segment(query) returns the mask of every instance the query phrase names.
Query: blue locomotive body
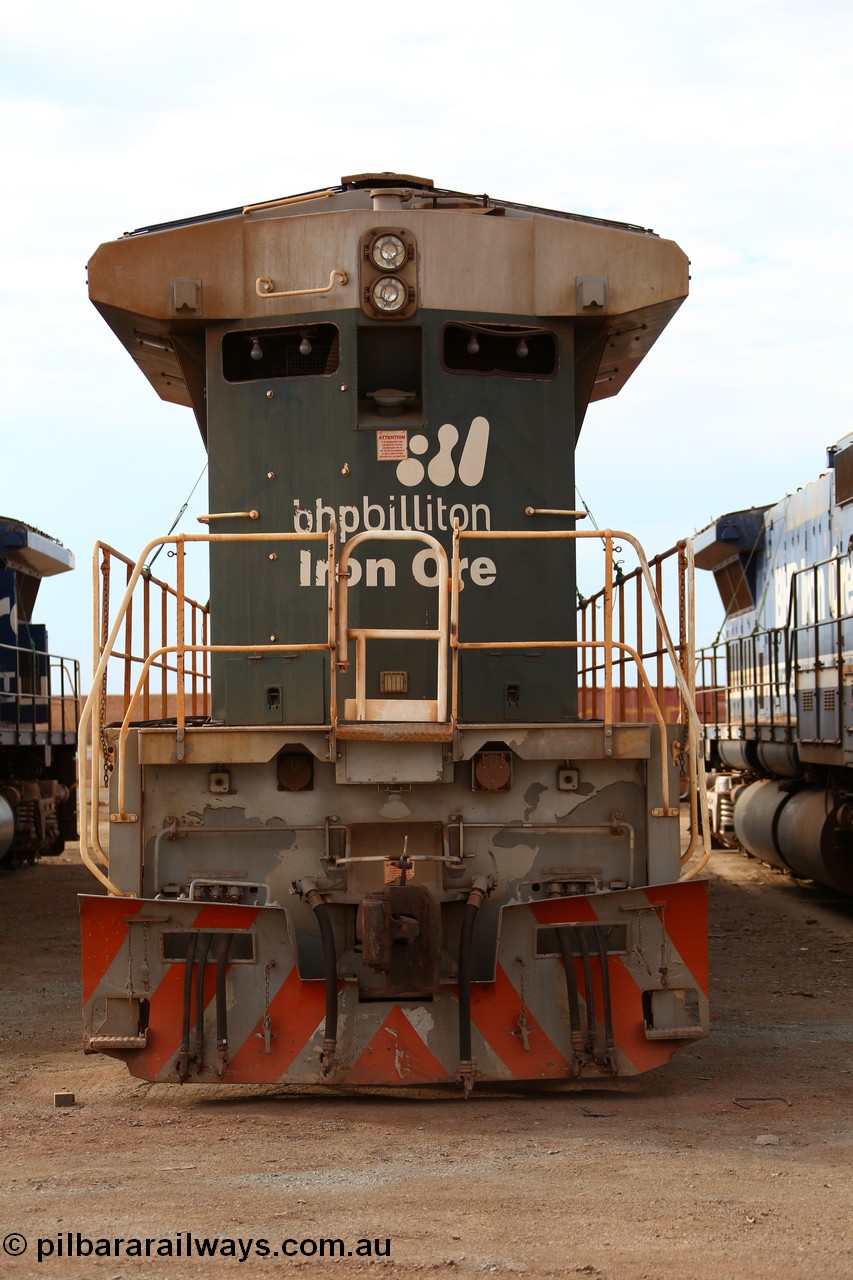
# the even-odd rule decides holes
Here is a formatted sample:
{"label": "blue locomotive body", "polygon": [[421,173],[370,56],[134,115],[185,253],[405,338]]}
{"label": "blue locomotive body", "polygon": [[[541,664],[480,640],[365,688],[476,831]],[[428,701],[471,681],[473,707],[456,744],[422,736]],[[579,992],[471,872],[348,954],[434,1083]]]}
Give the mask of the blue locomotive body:
{"label": "blue locomotive body", "polygon": [[733,805],[711,817],[719,835],[727,825],[745,851],[783,869],[850,894],[853,890],[853,475],[853,433],[829,449],[827,470],[817,479],[773,505],[725,515],[695,537],[696,566],[713,571],[726,613],[720,641],[700,654],[699,683],[703,687],[708,761],[712,768],[735,771],[747,785],[735,788]]}
{"label": "blue locomotive body", "polygon": [[62,544],[21,521],[0,517],[0,862],[14,863],[61,852],[67,839],[77,838],[74,792],[79,691],[79,663],[50,654],[46,626],[32,621],[32,612],[42,578],[74,568],[74,556]]}

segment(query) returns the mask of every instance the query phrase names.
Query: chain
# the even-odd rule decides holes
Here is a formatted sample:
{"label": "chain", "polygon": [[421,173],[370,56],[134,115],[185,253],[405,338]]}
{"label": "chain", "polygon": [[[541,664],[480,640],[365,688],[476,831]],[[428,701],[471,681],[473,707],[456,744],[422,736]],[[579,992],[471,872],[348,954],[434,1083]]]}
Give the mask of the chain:
{"label": "chain", "polygon": [[529,1052],[530,1048],[529,1039],[530,1035],[525,998],[525,963],[523,957],[515,957],[519,968],[520,982],[520,1011],[517,1021],[518,1031],[512,1034],[517,1035],[521,1041],[524,1050]]}
{"label": "chain", "polygon": [[146,921],[143,925],[143,959],[141,969],[141,976],[143,989],[147,992],[150,988],[150,971],[148,950],[149,946],[149,923]]}
{"label": "chain", "polygon": [[125,987],[129,999],[134,995],[133,962],[133,936],[132,929],[128,927],[127,936],[127,975]]}
{"label": "chain", "polygon": [[271,969],[275,967],[275,960],[271,960],[266,964],[264,973],[265,993],[265,1002],[263,1024],[263,1036],[265,1047],[265,1051],[268,1055],[271,1051],[271,1042],[272,1038],[270,1008],[270,975]]}
{"label": "chain", "polygon": [[662,905],[654,908],[660,926],[661,934],[661,964],[659,969],[661,986],[668,987],[668,964],[667,937],[665,921],[665,909]]}

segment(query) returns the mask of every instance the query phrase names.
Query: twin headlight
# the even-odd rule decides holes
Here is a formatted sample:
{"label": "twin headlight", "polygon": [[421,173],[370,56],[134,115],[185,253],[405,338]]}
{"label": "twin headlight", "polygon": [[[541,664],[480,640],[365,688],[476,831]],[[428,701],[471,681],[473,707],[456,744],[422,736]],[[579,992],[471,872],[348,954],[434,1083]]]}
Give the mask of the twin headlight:
{"label": "twin headlight", "polygon": [[362,255],[361,292],[362,308],[367,316],[388,318],[408,318],[417,309],[417,261],[415,240],[406,230],[375,229],[362,238]]}

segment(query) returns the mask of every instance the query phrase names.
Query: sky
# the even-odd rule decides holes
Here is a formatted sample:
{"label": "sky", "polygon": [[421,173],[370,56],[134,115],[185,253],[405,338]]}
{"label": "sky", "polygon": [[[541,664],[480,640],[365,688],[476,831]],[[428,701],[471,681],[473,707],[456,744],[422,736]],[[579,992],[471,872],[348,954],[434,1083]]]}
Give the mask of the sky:
{"label": "sky", "polygon": [[[78,571],[44,583],[38,607],[55,651],[91,665],[90,554],[97,537],[132,555],[171,525],[205,465],[204,452],[191,410],[162,403],[86,298],[86,263],[99,244],[136,227],[332,185],[344,174],[386,170],[426,175],[441,186],[642,225],[679,244],[691,259],[691,295],[621,394],[588,410],[577,457],[578,486],[598,525],[629,529],[653,555],[727,511],[776,501],[821,473],[827,447],[853,428],[849,347],[853,325],[853,9],[847,0],[652,0],[593,4],[562,0],[468,6],[441,0],[387,10],[330,0],[322,7],[256,0],[245,6],[185,0],[165,11],[91,0],[32,0],[0,17],[0,157],[6,195],[0,206],[0,510],[52,534],[75,552]],[[699,640],[711,640],[721,621],[709,575],[700,574]],[[202,482],[179,528],[198,531],[194,515],[207,509]]]}

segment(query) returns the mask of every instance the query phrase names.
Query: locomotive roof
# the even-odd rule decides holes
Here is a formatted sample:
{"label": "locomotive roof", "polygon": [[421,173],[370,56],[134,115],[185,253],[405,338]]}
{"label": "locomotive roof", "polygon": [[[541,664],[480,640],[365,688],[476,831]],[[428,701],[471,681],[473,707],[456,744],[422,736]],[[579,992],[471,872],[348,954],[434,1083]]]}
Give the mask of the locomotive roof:
{"label": "locomotive roof", "polygon": [[75,565],[73,553],[66,548],[57,540],[26,523],[12,518],[0,516],[0,559],[10,568],[38,578],[46,577],[73,569]]}
{"label": "locomotive roof", "polygon": [[[796,490],[773,502],[745,510],[726,513],[696,533],[693,538],[695,564],[700,569],[716,569],[741,553],[753,553],[763,548],[766,528],[771,523],[778,508],[785,508],[792,526],[823,514],[831,502],[849,501],[849,497],[839,498],[839,484],[848,496],[853,490],[853,464],[843,457],[853,444],[853,433],[849,433],[827,448],[828,471],[822,472],[818,478],[807,482]],[[826,484],[826,476],[836,470],[836,486],[834,490]]]}
{"label": "locomotive roof", "polygon": [[[434,186],[432,179],[389,173],[351,175],[328,188],[138,229],[100,247],[89,262],[89,292],[92,300],[162,399],[192,407],[205,434],[205,327],[225,323],[280,324],[290,316],[319,316],[335,309],[360,307],[356,266],[360,238],[377,226],[405,226],[418,243],[420,307],[517,323],[519,318],[572,319],[578,336],[578,360],[583,360],[584,405],[618,393],[688,294],[689,262],[679,246],[640,226],[548,210]],[[298,295],[277,306],[258,286],[272,276]],[[331,272],[347,281],[326,290]],[[582,281],[598,282],[589,298],[583,292]]]}
{"label": "locomotive roof", "polygon": [[352,198],[345,203],[338,201],[336,207],[371,208],[372,191],[400,190],[411,194],[410,204],[417,199],[441,202],[446,209],[450,201],[460,202],[461,207],[475,207],[479,204],[483,210],[505,216],[542,215],[595,226],[611,227],[644,235],[655,236],[653,231],[640,225],[598,218],[495,198],[485,194],[476,194],[436,187],[430,179],[386,172],[346,176],[335,186],[272,199],[266,201],[144,226],[124,234],[129,237],[238,216],[267,209],[276,209],[281,214],[305,212],[296,205],[315,199],[324,202],[330,198],[351,194]]}

